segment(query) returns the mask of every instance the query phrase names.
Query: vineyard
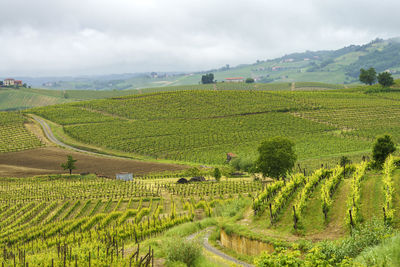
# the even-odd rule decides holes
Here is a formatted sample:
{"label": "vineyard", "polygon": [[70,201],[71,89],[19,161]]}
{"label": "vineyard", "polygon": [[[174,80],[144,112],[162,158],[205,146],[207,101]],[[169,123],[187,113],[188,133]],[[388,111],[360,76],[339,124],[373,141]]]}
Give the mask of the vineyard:
{"label": "vineyard", "polygon": [[[384,133],[392,134],[396,142],[400,141],[399,131],[400,123],[397,119],[400,114],[398,103],[394,97],[387,98],[352,90],[340,92],[334,90],[324,91],[302,91],[214,90],[194,90],[143,94],[124,97],[67,104],[35,109],[30,111],[62,126],[64,133],[80,142],[105,149],[130,153],[136,156],[140,156],[186,162],[213,164],[224,164],[227,152],[231,152],[243,157],[256,158],[256,148],[263,140],[278,135],[289,137],[295,142],[299,162],[317,158],[331,158],[343,154],[358,154],[360,160],[362,155],[367,155],[376,137]],[[337,163],[333,161],[332,167]]]}
{"label": "vineyard", "polygon": [[[129,182],[99,178],[93,175],[81,176],[66,176],[56,175],[22,179],[16,178],[0,178],[0,236],[1,262],[8,266],[13,264],[35,266],[63,265],[94,266],[133,266],[146,258],[159,253],[159,247],[149,249],[147,240],[161,238],[166,230],[187,222],[202,220],[207,217],[214,217],[221,220],[221,227],[244,236],[251,230],[253,238],[263,234],[262,242],[267,242],[273,247],[297,248],[296,242],[302,239],[315,240],[347,236],[355,228],[374,217],[386,225],[399,226],[399,205],[400,193],[393,188],[400,184],[400,174],[394,165],[395,159],[389,156],[381,172],[370,170],[366,162],[346,167],[346,172],[339,166],[333,169],[320,168],[309,175],[293,174],[285,180],[265,183],[247,178],[229,178],[219,182],[211,181],[183,184],[175,183],[179,179],[161,176],[137,178]],[[249,200],[245,206],[239,206],[243,211],[241,216],[229,219],[219,209],[241,199]],[[371,182],[382,184],[371,189],[383,197],[369,196]],[[332,235],[332,223],[336,234]]]}
{"label": "vineyard", "polygon": [[1,261],[7,265],[14,263],[29,263],[29,266],[48,265],[53,264],[60,266],[66,262],[86,266],[89,260],[95,266],[127,266],[136,262],[137,258],[132,259],[130,251],[147,238],[155,236],[176,225],[204,217],[212,216],[213,208],[228,202],[239,194],[245,194],[258,191],[261,187],[260,183],[245,181],[231,181],[201,185],[178,186],[173,182],[160,179],[148,181],[140,180],[128,182],[97,178],[89,175],[68,177],[54,176],[21,179],[9,178],[0,178],[0,226],[2,230],[0,235]]}
{"label": "vineyard", "polygon": [[10,152],[24,150],[39,147],[43,145],[37,137],[26,129],[23,124],[27,122],[25,117],[18,113],[0,112],[0,152]]}

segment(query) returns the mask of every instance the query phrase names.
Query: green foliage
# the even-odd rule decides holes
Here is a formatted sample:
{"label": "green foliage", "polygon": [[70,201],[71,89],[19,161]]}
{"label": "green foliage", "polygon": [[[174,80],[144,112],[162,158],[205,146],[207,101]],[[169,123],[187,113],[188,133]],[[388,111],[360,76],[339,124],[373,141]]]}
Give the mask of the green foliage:
{"label": "green foliage", "polygon": [[221,178],[222,175],[220,170],[218,169],[220,168],[215,168],[214,171],[214,178],[219,182]]}
{"label": "green foliage", "polygon": [[390,238],[385,240],[377,246],[368,248],[359,255],[354,261],[362,266],[400,266],[400,235],[398,234]]}
{"label": "green foliage", "polygon": [[363,83],[370,85],[371,85],[376,82],[377,76],[376,78],[376,73],[375,69],[371,67],[367,70],[366,70],[362,68],[360,70],[359,80]]}
{"label": "green foliage", "polygon": [[379,137],[376,141],[373,147],[373,158],[377,166],[377,167],[381,167],[382,165],[385,161],[389,154],[390,154],[396,151],[396,148],[394,143],[392,140],[391,136],[387,135],[382,136],[384,137]]}
{"label": "green foliage", "polygon": [[179,238],[173,238],[165,243],[164,249],[166,256],[167,261],[172,262],[181,262],[185,264],[189,267],[194,266],[196,261],[202,254],[202,248],[200,244],[195,240],[187,240]]}
{"label": "green foliage", "polygon": [[393,178],[392,175],[395,168],[394,159],[392,155],[389,155],[385,161],[383,171],[383,181],[384,185],[383,187],[385,198],[385,203],[383,208],[385,213],[384,214],[384,220],[386,224],[391,225],[393,222],[395,214],[395,210],[393,206],[393,200],[395,191]]}
{"label": "green foliage", "polygon": [[266,141],[265,141],[258,147],[259,157],[256,163],[257,169],[265,176],[269,176],[275,178],[285,177],[293,168],[297,157],[294,151],[294,143],[288,139],[283,137],[275,137],[271,139]]}
{"label": "green foliage", "polygon": [[72,156],[70,155],[67,156],[67,161],[66,163],[62,163],[61,166],[64,170],[68,170],[70,171],[70,175],[72,174],[72,170],[76,169],[75,162],[78,160],[74,160]]}
{"label": "green foliage", "polygon": [[365,248],[377,245],[387,238],[391,236],[393,232],[392,228],[388,227],[380,220],[373,220],[368,222],[353,229],[352,235],[342,240],[334,241],[325,241],[321,242],[318,246],[321,252],[329,259],[334,259],[337,264],[347,258],[353,258],[360,254]]}
{"label": "green foliage", "polygon": [[331,208],[333,202],[332,197],[335,191],[343,179],[343,175],[344,168],[342,168],[338,166],[334,169],[332,173],[322,186],[321,193],[321,199],[322,213],[323,211],[325,221],[327,221],[328,217],[328,213]]}
{"label": "green foliage", "polygon": [[344,168],[347,166],[345,165],[351,164],[351,160],[346,156],[341,156],[340,161],[340,166]]}
{"label": "green foliage", "polygon": [[299,267],[304,266],[304,262],[305,261],[300,258],[301,254],[301,252],[296,250],[295,251],[291,250],[286,250],[284,249],[277,252],[276,251],[272,253],[263,252],[255,261],[256,266],[259,267],[276,267],[280,266],[295,267]]}
{"label": "green foliage", "polygon": [[209,84],[214,83],[214,74],[212,73],[207,73],[209,74],[202,75],[201,79],[201,83],[204,84]]}
{"label": "green foliage", "polygon": [[377,77],[378,83],[384,87],[389,87],[393,85],[394,84],[394,80],[391,73],[384,71],[386,72],[379,73]]}
{"label": "green foliage", "polygon": [[[367,162],[362,162],[358,165],[357,165],[352,178],[352,189],[351,193],[348,198],[347,203],[348,211],[346,214],[345,219],[346,225],[350,228],[351,232],[353,228],[358,225],[363,221],[360,210],[361,208],[361,183],[364,179],[367,166]],[[351,211],[352,216],[350,219],[350,212]]]}
{"label": "green foliage", "polygon": [[[271,266],[275,267],[282,266],[337,266],[361,266],[356,263],[359,262],[363,262],[361,257],[355,262],[352,260],[365,249],[379,244],[392,234],[392,229],[387,227],[379,221],[372,221],[353,230],[353,235],[344,239],[336,241],[323,241],[315,245],[311,248],[304,252],[297,249],[292,249],[276,248],[276,251],[270,254],[268,253],[264,253],[255,260],[256,266]],[[367,260],[371,260],[371,257],[367,258]]]}
{"label": "green foliage", "polygon": [[235,169],[237,170],[241,170],[246,172],[250,172],[255,168],[255,164],[253,160],[251,158],[245,157],[244,158],[240,157],[236,157],[230,161],[230,165]]}
{"label": "green foliage", "polygon": [[185,176],[190,177],[195,177],[200,175],[201,174],[200,170],[196,167],[194,167],[187,169],[185,172]]}
{"label": "green foliage", "polygon": [[0,112],[0,153],[5,152],[9,152],[20,151],[24,150],[31,149],[43,146],[43,143],[33,134],[26,129],[24,125],[27,121],[21,113],[13,112]]}
{"label": "green foliage", "polygon": [[245,82],[248,83],[254,83],[254,79],[252,78],[246,78]]}
{"label": "green foliage", "polygon": [[249,199],[239,197],[232,200],[227,203],[217,204],[213,212],[213,216],[229,217],[233,217],[238,215],[239,213],[244,211],[244,207],[245,209],[250,203]]}

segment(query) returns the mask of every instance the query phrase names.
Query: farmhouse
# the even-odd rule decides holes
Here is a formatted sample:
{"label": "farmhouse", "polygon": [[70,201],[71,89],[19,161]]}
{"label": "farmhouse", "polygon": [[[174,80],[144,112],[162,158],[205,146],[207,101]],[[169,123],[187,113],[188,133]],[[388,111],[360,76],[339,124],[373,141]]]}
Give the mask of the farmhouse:
{"label": "farmhouse", "polygon": [[3,85],[6,86],[13,86],[15,84],[15,80],[10,78],[8,78],[4,80]]}
{"label": "farmhouse", "polygon": [[21,80],[17,80],[10,78],[8,78],[4,80],[3,85],[4,86],[17,86],[19,87],[23,85]]}
{"label": "farmhouse", "polygon": [[244,77],[233,77],[229,78],[225,78],[225,81],[228,82],[244,82]]}

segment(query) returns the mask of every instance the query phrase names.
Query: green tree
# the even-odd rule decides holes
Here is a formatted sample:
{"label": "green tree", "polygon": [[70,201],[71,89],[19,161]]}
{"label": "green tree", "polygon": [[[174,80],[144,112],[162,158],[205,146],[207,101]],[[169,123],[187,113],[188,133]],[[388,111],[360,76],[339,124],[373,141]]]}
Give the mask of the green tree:
{"label": "green tree", "polygon": [[375,69],[371,67],[367,70],[366,70],[362,68],[360,70],[359,80],[363,83],[371,85],[376,82],[376,73]]}
{"label": "green tree", "polygon": [[71,176],[72,173],[72,170],[75,169],[76,169],[75,162],[78,160],[74,160],[72,156],[68,155],[67,157],[67,161],[66,163],[62,163],[61,166],[64,170],[69,170]]}
{"label": "green tree", "polygon": [[207,73],[209,74],[202,75],[202,76],[201,80],[202,84],[207,84],[214,83],[214,74],[212,73]]}
{"label": "green tree", "polygon": [[394,80],[391,73],[387,72],[381,72],[383,73],[379,73],[377,77],[378,81],[378,83],[384,87],[388,87],[393,85],[394,84]]}
{"label": "green tree", "polygon": [[248,78],[244,81],[247,83],[254,83],[255,80],[252,78]]}
{"label": "green tree", "polygon": [[378,138],[375,143],[373,149],[373,158],[377,166],[377,167],[381,167],[382,165],[385,161],[388,155],[394,152],[395,152],[396,148],[394,143],[389,135],[384,135],[386,136],[380,137]]}
{"label": "green tree", "polygon": [[293,168],[297,157],[294,151],[294,143],[288,139],[283,137],[275,137],[271,139],[263,142],[262,142],[260,146],[258,147],[259,157],[256,162],[256,166],[257,170],[261,172],[265,176],[269,176],[274,178],[285,177],[286,173],[290,172]]}
{"label": "green tree", "polygon": [[214,178],[217,179],[215,180],[219,182],[221,178],[222,175],[219,169],[220,168],[215,168],[214,171]]}
{"label": "green tree", "polygon": [[347,157],[346,156],[342,156],[340,160],[340,166],[343,167],[343,172],[345,178],[346,176],[346,165],[351,164],[351,160]]}

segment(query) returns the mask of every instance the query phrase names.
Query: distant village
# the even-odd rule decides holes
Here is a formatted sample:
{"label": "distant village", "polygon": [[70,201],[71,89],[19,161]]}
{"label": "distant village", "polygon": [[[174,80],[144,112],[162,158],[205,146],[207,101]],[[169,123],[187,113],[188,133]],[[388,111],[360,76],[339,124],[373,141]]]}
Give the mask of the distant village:
{"label": "distant village", "polygon": [[0,81],[0,87],[14,88],[25,87],[25,88],[27,87],[26,83],[23,83],[22,80],[17,80],[10,78],[8,78],[3,81]]}

